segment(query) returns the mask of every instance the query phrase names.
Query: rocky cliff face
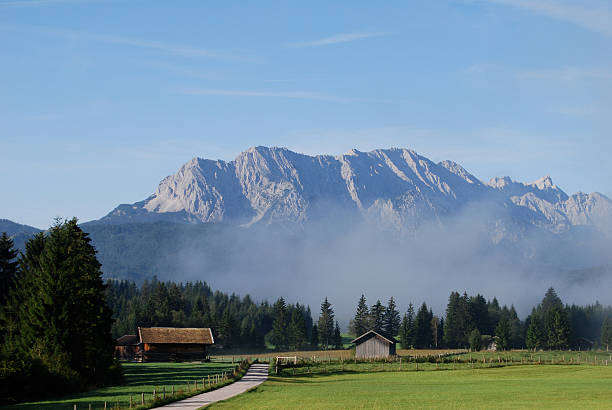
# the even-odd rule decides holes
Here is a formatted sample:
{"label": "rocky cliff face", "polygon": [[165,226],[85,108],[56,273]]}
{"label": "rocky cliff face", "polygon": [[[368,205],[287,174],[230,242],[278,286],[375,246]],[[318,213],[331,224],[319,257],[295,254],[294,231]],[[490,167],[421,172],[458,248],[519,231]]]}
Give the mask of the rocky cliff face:
{"label": "rocky cliff face", "polygon": [[498,233],[533,227],[559,233],[578,225],[594,227],[608,226],[612,216],[612,201],[599,193],[567,195],[548,176],[532,183],[515,182],[508,177],[494,178],[485,184],[456,163],[449,161],[435,163],[411,150],[405,149],[383,149],[366,152],[354,150],[336,157],[326,155],[308,156],[282,148],[254,147],[242,153],[232,162],[216,161],[195,158],[188,162],[175,174],[163,179],[154,194],[145,200],[131,205],[121,205],[101,219],[100,223],[119,223],[130,221],[170,220],[195,223],[206,222],[248,226],[255,224],[307,224],[332,209],[355,213],[364,219],[387,228],[408,231],[427,222],[442,224],[454,215],[472,207],[488,203],[495,211],[489,214],[493,228]]}

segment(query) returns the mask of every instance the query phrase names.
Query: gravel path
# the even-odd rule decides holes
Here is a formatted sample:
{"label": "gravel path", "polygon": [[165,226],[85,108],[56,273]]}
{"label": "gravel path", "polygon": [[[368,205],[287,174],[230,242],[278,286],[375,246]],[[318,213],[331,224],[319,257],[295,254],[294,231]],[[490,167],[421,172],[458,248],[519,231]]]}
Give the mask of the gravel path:
{"label": "gravel path", "polygon": [[158,407],[158,409],[172,409],[195,410],[214,402],[227,399],[242,393],[264,382],[268,376],[268,364],[253,364],[246,373],[240,380],[221,388],[194,396],[190,398],[168,404],[164,406]]}

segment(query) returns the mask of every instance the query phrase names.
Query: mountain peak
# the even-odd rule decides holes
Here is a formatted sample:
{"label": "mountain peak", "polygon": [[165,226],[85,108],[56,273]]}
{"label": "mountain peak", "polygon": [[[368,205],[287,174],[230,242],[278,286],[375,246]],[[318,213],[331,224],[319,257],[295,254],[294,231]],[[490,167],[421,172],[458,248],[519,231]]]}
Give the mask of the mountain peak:
{"label": "mountain peak", "polygon": [[544,190],[550,188],[556,189],[557,188],[553,183],[551,177],[547,175],[527,185],[529,185],[534,186],[541,190]]}
{"label": "mountain peak", "polygon": [[507,186],[511,185],[515,183],[509,176],[506,176],[502,177],[494,177],[490,179],[490,181],[486,184],[494,188],[503,188]]}

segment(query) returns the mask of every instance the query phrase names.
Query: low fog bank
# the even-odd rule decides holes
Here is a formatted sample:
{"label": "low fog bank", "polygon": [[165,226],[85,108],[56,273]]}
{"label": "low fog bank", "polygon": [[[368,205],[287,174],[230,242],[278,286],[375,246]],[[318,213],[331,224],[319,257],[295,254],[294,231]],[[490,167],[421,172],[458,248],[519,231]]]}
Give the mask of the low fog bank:
{"label": "low fog bank", "polygon": [[[312,222],[303,228],[276,226],[222,229],[200,241],[179,237],[179,254],[161,256],[160,279],[179,281],[205,280],[215,289],[251,296],[258,300],[266,299],[272,302],[281,295],[292,303],[297,302],[309,304],[316,318],[322,299],[328,297],[342,326],[347,325],[362,292],[371,306],[378,298],[385,304],[390,296],[394,296],[402,312],[406,310],[409,303],[420,305],[424,300],[438,314],[443,314],[451,291],[466,292],[471,295],[479,293],[490,299],[495,296],[501,304],[514,305],[523,319],[541,299],[547,288],[553,285],[565,303],[588,304],[598,301],[604,304],[611,304],[612,267],[611,243],[607,236],[590,229],[575,229],[562,234],[550,234],[538,229],[505,226],[501,228],[495,218],[490,218],[480,209],[470,209],[448,220],[430,222],[411,232],[389,231],[372,222],[367,223],[349,214]],[[164,275],[169,266],[173,266],[171,274]]]}

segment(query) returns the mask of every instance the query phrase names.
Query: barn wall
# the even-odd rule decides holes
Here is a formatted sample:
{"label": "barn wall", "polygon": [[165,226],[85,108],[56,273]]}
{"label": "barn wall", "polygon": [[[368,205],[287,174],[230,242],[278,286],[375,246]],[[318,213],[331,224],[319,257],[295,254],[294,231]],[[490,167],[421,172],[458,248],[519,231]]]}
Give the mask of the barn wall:
{"label": "barn wall", "polygon": [[373,335],[373,336],[366,340],[356,346],[356,358],[376,358],[387,357],[395,352],[390,352],[390,345],[386,342]]}

